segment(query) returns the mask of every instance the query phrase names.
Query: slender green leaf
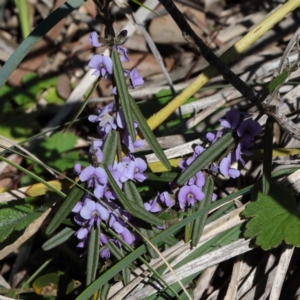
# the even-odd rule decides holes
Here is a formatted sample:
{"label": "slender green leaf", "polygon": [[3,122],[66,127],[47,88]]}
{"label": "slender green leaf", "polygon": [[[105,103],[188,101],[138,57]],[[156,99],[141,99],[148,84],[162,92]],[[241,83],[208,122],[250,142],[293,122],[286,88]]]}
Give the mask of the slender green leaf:
{"label": "slender green leaf", "polygon": [[[282,73],[277,76],[270,82],[269,83],[265,89],[264,89],[260,98],[260,102],[264,101],[271,93],[272,95],[274,91],[279,89],[285,82],[287,79],[289,75],[289,71],[283,71]],[[270,100],[272,100],[271,98]]]}
{"label": "slender green leaf", "polygon": [[128,199],[133,201],[134,203],[135,204],[143,208],[144,208],[144,204],[142,199],[135,185],[132,181],[126,181],[124,185],[124,192],[126,196]]}
{"label": "slender green leaf", "polygon": [[122,191],[116,182],[109,170],[105,164],[103,164],[103,168],[104,168],[108,177],[108,180],[117,196],[119,200],[125,209],[126,210],[130,213],[133,214],[131,203],[131,201],[127,199],[124,195]]}
{"label": "slender green leaf", "polygon": [[[98,278],[79,295],[75,300],[85,300],[92,296],[95,291],[96,291],[107,282],[122,270],[122,269],[145,253],[146,249],[145,245],[142,245],[134,251],[130,253],[123,259],[116,264],[107,272]],[[192,215],[186,218],[166,229],[151,239],[150,241],[155,244],[161,242],[167,237],[186,225],[188,223],[194,220],[200,216],[220,206],[225,204],[235,198],[241,195],[249,193],[253,185],[252,185],[232,194],[226,197],[221,200],[217,201],[206,207],[203,210],[197,211]]]}
{"label": "slender green leaf", "polygon": [[107,245],[107,246],[109,249],[111,253],[118,261],[124,258],[125,256],[123,251],[114,243],[110,241],[109,241]]}
{"label": "slender green leaf", "polygon": [[164,224],[163,220],[161,220],[157,217],[151,213],[143,209],[133,206],[132,209],[132,213],[135,217],[145,221],[151,224],[158,226],[163,226]]}
{"label": "slender green leaf", "polygon": [[[200,217],[195,220],[193,228],[192,241],[192,245],[193,247],[197,246],[198,243],[202,234],[203,229],[205,225],[207,219],[208,213],[205,213]],[[212,200],[212,197],[214,185],[213,181],[211,177],[208,177],[203,188],[203,191],[205,195],[205,197],[201,202],[197,203],[198,205],[197,210],[198,210],[202,209],[210,204]]]}
{"label": "slender green leaf", "polygon": [[152,173],[148,172],[143,173],[148,177],[147,180],[156,181],[167,182],[171,182],[175,180],[178,176],[178,172],[164,172],[158,175],[159,174],[156,174]]}
{"label": "slender green leaf", "polygon": [[4,157],[0,156],[0,160],[1,160],[16,168],[17,169],[33,178],[37,181],[44,184],[48,189],[58,194],[59,196],[63,197],[67,196],[66,195],[55,187],[50,184],[32,172],[31,172],[15,163],[9,160]]}
{"label": "slender green leaf", "polygon": [[132,107],[134,117],[139,124],[139,128],[141,132],[151,148],[158,158],[169,171],[171,168],[171,166],[165,154],[159,144],[155,136],[151,130],[134,99],[130,96],[131,100],[131,109]]}
{"label": "slender green leaf", "polygon": [[130,268],[126,267],[122,270],[123,279],[125,287],[130,281],[131,272]]}
{"label": "slender green leaf", "polygon": [[0,88],[4,85],[8,78],[16,67],[17,67],[26,55],[41,38],[46,35],[48,31],[52,28],[75,9],[82,5],[86,0],[68,0],[53,12],[36,27],[30,34],[20,45],[14,52],[6,62],[0,71]]}
{"label": "slender green leaf", "polygon": [[53,233],[60,225],[68,215],[72,209],[73,209],[77,202],[81,200],[86,191],[84,190],[85,184],[86,183],[82,183],[79,185],[83,188],[78,187],[77,185],[73,187],[71,191],[65,199],[64,199],[62,204],[50,222],[45,232],[47,236]]}
{"label": "slender green leaf", "polygon": [[177,181],[178,185],[182,185],[188,180],[205,167],[211,162],[215,159],[226,149],[233,143],[234,139],[231,131],[226,133],[220,139],[213,144],[207,149],[198,156],[192,164],[187,167],[178,179]]}
{"label": "slender green leaf", "polygon": [[106,165],[103,165],[108,177],[108,180],[117,196],[119,200],[122,204],[124,208],[134,216],[149,223],[154,225],[161,226],[163,225],[163,221],[161,220],[151,213],[150,213],[144,209],[138,208],[136,208],[131,200],[127,199],[121,190],[113,177],[109,171]]}
{"label": "slender green leaf", "polygon": [[114,76],[116,83],[118,95],[120,97],[121,103],[125,118],[127,127],[130,135],[132,139],[132,141],[135,141],[136,136],[134,127],[132,109],[131,110],[130,99],[131,101],[130,96],[128,92],[128,88],[124,75],[124,71],[119,55],[117,51],[113,50],[112,52],[112,56],[114,71]]}
{"label": "slender green leaf", "polygon": [[62,244],[68,240],[75,232],[75,231],[68,227],[66,227],[49,239],[42,245],[42,249],[45,251],[47,251],[57,246]]}
{"label": "slender green leaf", "polygon": [[103,148],[103,164],[108,165],[113,165],[114,162],[117,149],[119,134],[119,133],[115,131],[111,131],[108,135],[105,141]]}
{"label": "slender green leaf", "polygon": [[86,98],[79,109],[74,117],[69,124],[64,130],[64,132],[68,131],[68,129],[72,126],[84,109],[88,102],[91,96],[95,90],[98,85],[101,78],[101,76],[98,77],[98,78],[91,89],[90,90]]}
{"label": "slender green leaf", "polygon": [[273,129],[274,121],[272,118],[268,117],[265,127],[264,145],[263,160],[263,175],[262,179],[263,187],[263,195],[267,195],[269,192],[271,181],[272,162],[273,160],[272,154],[273,150]]}
{"label": "slender green leaf", "polygon": [[89,238],[88,250],[87,259],[87,265],[86,284],[87,286],[95,280],[98,266],[99,256],[99,246],[100,228],[97,226],[92,226],[90,231]]}
{"label": "slender green leaf", "polygon": [[105,284],[104,284],[101,290],[100,297],[101,300],[106,300],[108,296],[109,291],[111,287],[111,284],[107,283]]}
{"label": "slender green leaf", "polygon": [[15,4],[18,9],[18,15],[23,38],[24,39],[29,35],[30,31],[30,24],[29,5],[27,1],[28,0],[15,0]]}
{"label": "slender green leaf", "polygon": [[[187,243],[191,240],[192,232],[193,225],[195,221],[193,221],[189,223],[185,226],[184,240],[186,244]],[[194,207],[189,207],[187,210],[187,216],[188,216],[192,215],[195,211]]]}

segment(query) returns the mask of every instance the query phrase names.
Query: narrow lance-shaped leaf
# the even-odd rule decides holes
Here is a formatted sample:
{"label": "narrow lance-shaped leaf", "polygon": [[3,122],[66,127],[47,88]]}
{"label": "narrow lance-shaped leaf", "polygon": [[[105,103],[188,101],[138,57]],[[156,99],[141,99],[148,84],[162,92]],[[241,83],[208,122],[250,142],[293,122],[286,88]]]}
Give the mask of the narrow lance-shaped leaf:
{"label": "narrow lance-shaped leaf", "polygon": [[78,201],[80,201],[85,193],[84,186],[85,188],[85,183],[81,183],[80,186],[83,188],[81,188],[76,185],[73,187],[71,191],[65,199],[64,199],[62,204],[50,222],[48,226],[45,231],[46,235],[49,235],[55,231],[60,225],[68,215],[70,212],[74,207]]}
{"label": "narrow lance-shaped leaf", "polygon": [[[185,227],[184,239],[185,243],[187,243],[191,240],[193,225],[195,221],[191,221],[193,222],[188,223]],[[192,215],[195,211],[195,208],[193,207],[189,207],[187,210],[187,216],[188,216]]]}
{"label": "narrow lance-shaped leaf", "polygon": [[[195,220],[193,228],[192,241],[192,246],[195,247],[199,242],[201,236],[207,219],[208,213],[205,213],[200,217]],[[203,188],[203,191],[205,195],[205,197],[202,201],[198,202],[198,205],[197,210],[201,210],[202,209],[210,204],[212,200],[213,190],[214,185],[211,177],[208,177]]]}
{"label": "narrow lance-shaped leaf", "polygon": [[130,268],[126,267],[122,270],[123,280],[126,287],[127,283],[128,285],[130,281],[131,272]]}
{"label": "narrow lance-shaped leaf", "polygon": [[121,190],[113,177],[108,169],[106,165],[102,165],[105,170],[107,174],[109,183],[110,183],[119,200],[122,204],[126,210],[134,216],[149,223],[157,226],[161,226],[163,225],[163,221],[161,220],[151,213],[150,213],[144,209],[139,208],[141,207],[136,208],[131,200],[127,199]]}
{"label": "narrow lance-shaped leaf", "polygon": [[136,120],[139,124],[139,128],[143,135],[146,140],[153,151],[166,168],[169,170],[171,169],[171,166],[165,154],[159,144],[155,136],[151,130],[134,99],[130,96],[131,100],[131,107],[133,111],[134,116]]}
{"label": "narrow lance-shaped leaf", "polygon": [[144,204],[142,199],[135,185],[132,181],[126,181],[124,185],[124,192],[126,196],[129,200],[131,200],[137,205],[143,208],[144,208]]}
{"label": "narrow lance-shaped leaf", "polygon": [[273,160],[272,154],[273,148],[273,130],[274,120],[269,117],[267,120],[265,128],[264,146],[263,167],[263,175],[262,179],[263,187],[263,193],[264,195],[268,195],[270,187],[271,181],[272,162]]}
{"label": "narrow lance-shaped leaf", "polygon": [[68,227],[66,227],[63,229],[55,235],[48,240],[42,245],[42,249],[45,251],[47,251],[54,248],[55,247],[62,244],[68,240],[75,232],[75,231]]}
{"label": "narrow lance-shaped leaf", "polygon": [[111,131],[108,135],[105,141],[103,148],[103,164],[108,165],[113,165],[114,162],[117,149],[119,134],[119,133],[115,131]]}
{"label": "narrow lance-shaped leaf", "polygon": [[99,256],[99,246],[100,228],[97,226],[92,226],[89,236],[88,252],[87,257],[87,267],[86,284],[87,286],[92,282],[95,280],[98,266]]}
{"label": "narrow lance-shaped leaf", "polygon": [[23,41],[6,62],[0,71],[0,88],[3,86],[15,68],[16,68],[26,55],[41,38],[46,35],[48,31],[52,28],[75,9],[82,5],[86,0],[69,0],[63,4],[53,12],[36,27],[27,38]]}
{"label": "narrow lance-shaped leaf", "polygon": [[132,141],[135,141],[135,132],[133,120],[133,116],[131,107],[130,102],[130,96],[128,92],[128,88],[124,75],[124,71],[120,59],[119,55],[117,51],[113,50],[112,53],[113,69],[113,73],[116,83],[117,87],[117,91],[120,99],[128,130],[130,135],[132,139]]}
{"label": "narrow lance-shaped leaf", "polygon": [[188,180],[205,167],[211,162],[215,160],[219,155],[233,143],[234,139],[232,133],[233,132],[229,132],[225,134],[220,138],[220,139],[213,144],[207,149],[203,152],[194,160],[192,164],[188,166],[178,179],[177,181],[178,185],[182,185]]}

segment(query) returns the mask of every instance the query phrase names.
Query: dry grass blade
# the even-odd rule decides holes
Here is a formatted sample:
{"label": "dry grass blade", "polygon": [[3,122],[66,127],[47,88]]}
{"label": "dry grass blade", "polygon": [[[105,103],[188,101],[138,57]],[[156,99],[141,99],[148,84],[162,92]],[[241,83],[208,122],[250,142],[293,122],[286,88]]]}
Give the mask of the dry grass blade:
{"label": "dry grass blade", "polygon": [[[26,154],[38,162],[51,174],[56,177],[58,176],[51,170],[52,169],[47,168],[47,166],[38,158],[23,147],[12,141],[6,138],[2,135],[0,133],[0,138],[1,138],[9,143]],[[1,148],[1,143],[0,146]]]}
{"label": "dry grass blade", "polygon": [[[201,271],[209,267],[224,261],[241,254],[252,250],[253,249],[249,246],[250,240],[241,239],[227,246],[221,248],[215,251],[213,251],[199,258],[194,260],[175,270],[181,280],[191,275]],[[155,293],[161,289],[161,284],[157,282],[153,282],[151,286],[149,285],[142,290],[138,292],[132,296],[125,299],[129,300],[133,300],[142,299]],[[172,284],[178,281],[173,274],[169,273],[163,277],[168,284]]]}
{"label": "dry grass blade", "polygon": [[[182,241],[171,247],[161,253],[166,260],[174,259],[176,256],[176,259],[172,261],[171,266],[175,265],[185,257],[197,249],[205,243],[208,240],[212,238],[218,234],[246,221],[240,218],[240,213],[246,207],[243,206],[227,214],[215,221],[205,226],[203,233],[200,240],[199,244],[191,250],[189,242],[186,244]],[[149,277],[149,272],[146,266],[142,264],[131,276],[131,281],[128,286],[124,287],[124,293],[123,290],[123,283],[118,283],[112,287],[107,298],[111,300],[116,299],[114,300],[120,299],[120,295],[125,296],[131,289],[137,291],[141,290],[144,286],[144,283],[137,286],[140,281],[146,282]],[[160,258],[156,258],[158,259],[153,259],[150,263],[151,266],[156,269],[164,263]],[[115,297],[117,293],[118,297]]]}
{"label": "dry grass blade", "polygon": [[275,300],[279,299],[280,297],[282,287],[287,274],[287,272],[290,262],[292,256],[295,248],[287,246],[286,248],[281,255],[277,268],[275,277],[273,282],[272,291],[271,289],[270,299]]}
{"label": "dry grass blade", "polygon": [[231,277],[231,281],[230,281],[228,289],[226,295],[224,299],[226,300],[237,299],[237,294],[239,282],[240,278],[243,255],[241,255],[236,258],[233,268],[233,271]]}

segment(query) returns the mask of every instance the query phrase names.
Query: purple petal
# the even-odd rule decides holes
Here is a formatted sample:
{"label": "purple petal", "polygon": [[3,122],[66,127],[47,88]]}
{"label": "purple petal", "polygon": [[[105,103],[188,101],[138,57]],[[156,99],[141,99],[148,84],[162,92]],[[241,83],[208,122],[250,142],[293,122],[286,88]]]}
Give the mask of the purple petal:
{"label": "purple petal", "polygon": [[76,234],[77,238],[81,240],[82,239],[86,238],[88,234],[89,230],[86,228],[80,228],[77,232]]}
{"label": "purple petal", "polygon": [[89,36],[89,42],[95,47],[101,47],[102,45],[103,44],[99,43],[98,37],[99,37],[97,33],[98,32],[93,31],[95,32],[92,32]]}
{"label": "purple petal", "polygon": [[236,169],[230,168],[228,172],[229,176],[232,178],[236,178],[240,176],[240,171]]}
{"label": "purple petal", "polygon": [[251,119],[249,119],[244,121],[243,121],[238,128],[237,131],[238,136],[241,137],[248,133],[249,134],[253,136],[257,136],[261,134],[262,130],[262,129],[259,123]]}
{"label": "purple petal", "polygon": [[82,167],[79,163],[76,163],[74,166],[74,168],[75,172],[79,175],[81,173]]}
{"label": "purple petal", "polygon": [[104,169],[100,167],[96,167],[94,173],[95,171],[95,175],[97,179],[97,181],[98,183],[103,185],[107,184],[108,179],[107,176],[107,175]]}
{"label": "purple petal", "polygon": [[77,213],[80,211],[83,206],[83,204],[80,200],[74,207],[72,210],[72,212]]}
{"label": "purple petal", "polygon": [[88,67],[92,69],[97,69],[99,71],[102,67],[103,60],[103,56],[101,55],[94,55],[91,59],[89,63],[88,62]]}
{"label": "purple petal", "polygon": [[103,197],[106,186],[101,185],[97,184],[94,190],[94,195],[95,195],[97,199],[99,199]]}
{"label": "purple petal", "polygon": [[103,64],[106,71],[110,74],[114,73],[113,72],[113,63],[110,57],[108,56],[103,56]]}
{"label": "purple petal", "polygon": [[110,252],[108,248],[106,246],[105,248],[101,249],[99,253],[100,257],[104,259],[108,259],[110,256]]}
{"label": "purple petal", "polygon": [[114,222],[112,226],[111,226],[116,232],[117,233],[119,234],[123,232],[124,228],[119,222]]}
{"label": "purple petal", "polygon": [[86,203],[85,207],[84,205],[80,212],[80,216],[85,219],[88,220],[90,220],[93,216],[92,217],[92,212],[95,211],[96,205],[96,203],[94,201],[90,200],[89,199]]}
{"label": "purple petal", "polygon": [[121,234],[122,238],[126,243],[130,245],[131,244],[133,243],[134,239],[134,238],[130,231],[126,228],[124,228],[123,232]]}
{"label": "purple petal", "polygon": [[101,220],[106,220],[109,218],[109,214],[110,215],[108,210],[101,204],[100,203],[96,203],[96,209],[98,213]]}
{"label": "purple petal", "polygon": [[84,182],[90,179],[95,173],[95,168],[93,166],[89,166],[85,168],[81,173],[79,177],[80,181]]}
{"label": "purple petal", "polygon": [[206,138],[211,142],[213,142],[215,138],[216,135],[214,133],[210,132],[206,134]]}
{"label": "purple petal", "polygon": [[225,176],[228,176],[229,174],[229,169],[230,167],[229,162],[227,157],[224,157],[221,161],[219,166],[221,174]]}
{"label": "purple petal", "polygon": [[198,200],[199,201],[203,200],[205,195],[204,194],[202,190],[202,189],[195,185],[191,185],[193,186],[190,186],[190,193],[192,193],[194,197],[194,199]]}
{"label": "purple petal", "polygon": [[133,86],[131,86],[134,90],[136,87],[137,86],[142,85],[144,82],[143,78],[139,76],[138,72],[136,68],[135,68],[131,71],[130,75],[131,85]]}
{"label": "purple petal", "polygon": [[200,171],[194,176],[196,177],[195,184],[199,187],[203,187],[205,183],[205,178],[202,172]]}
{"label": "purple petal", "polygon": [[119,46],[115,46],[116,51],[120,54],[120,58],[121,62],[129,62],[129,58],[127,53],[127,49],[124,47]]}

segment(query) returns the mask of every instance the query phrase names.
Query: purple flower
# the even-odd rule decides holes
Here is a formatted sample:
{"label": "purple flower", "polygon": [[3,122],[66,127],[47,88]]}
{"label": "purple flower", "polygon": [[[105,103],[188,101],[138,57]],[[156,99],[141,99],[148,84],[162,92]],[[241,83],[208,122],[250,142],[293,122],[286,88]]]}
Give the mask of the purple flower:
{"label": "purple flower", "polygon": [[88,118],[89,121],[92,122],[101,122],[102,117],[111,112],[115,109],[115,104],[113,103],[109,103],[109,104],[102,108],[97,107],[98,111],[98,115],[90,115]]}
{"label": "purple flower", "polygon": [[121,173],[118,168],[118,164],[117,161],[114,161],[114,165],[112,166],[108,166],[108,168],[115,180],[120,188],[121,190],[122,188],[122,184],[120,180],[122,174]]}
{"label": "purple flower", "polygon": [[117,45],[113,48],[120,54],[120,58],[121,62],[129,62],[129,58],[127,53],[127,49],[124,47],[122,47]]}
{"label": "purple flower", "polygon": [[213,162],[212,161],[211,168],[212,172],[217,173],[218,171],[218,167],[217,163]]}
{"label": "purple flower", "polygon": [[109,56],[99,55],[94,55],[90,61],[88,65],[90,69],[97,69],[91,74],[97,76],[102,75],[100,76],[104,77],[108,74],[112,74],[113,70],[113,64],[111,59]]}
{"label": "purple flower", "polygon": [[[102,144],[103,146],[103,141],[101,140],[95,140],[97,141],[93,141],[90,148],[89,149],[89,156],[92,161],[94,156],[96,158],[96,162],[98,163],[102,162],[103,158],[103,154],[101,148]],[[95,163],[94,160],[93,163]]]}
{"label": "purple flower", "polygon": [[129,86],[133,89],[134,89],[138,86],[143,84],[144,82],[143,78],[139,76],[138,72],[136,68],[134,68],[130,73],[130,78],[131,86]]}
{"label": "purple flower", "polygon": [[199,201],[203,200],[205,195],[199,187],[195,185],[188,186],[184,185],[179,191],[178,196],[179,206],[183,211],[187,203],[188,206],[194,206],[194,204],[196,200]]}
{"label": "purple flower", "polygon": [[113,229],[116,233],[120,235],[124,241],[128,244],[132,244],[134,240],[134,238],[130,231],[125,227],[125,224],[123,220],[122,219],[118,219],[113,215],[111,215],[111,217],[109,221],[109,227]]}
{"label": "purple flower", "polygon": [[220,170],[221,174],[227,177],[236,178],[240,176],[240,171],[236,169],[231,168],[231,163],[232,165],[231,158],[231,154],[230,152],[228,156],[223,158],[220,163]]}
{"label": "purple flower", "polygon": [[193,177],[188,180],[188,184],[191,185],[196,185],[201,188],[202,187],[204,186],[205,182],[205,178],[202,172],[200,171],[193,176]]}
{"label": "purple flower", "polygon": [[221,119],[220,122],[223,127],[230,129],[236,129],[240,121],[241,114],[239,110],[234,108],[229,111],[226,112],[226,119]]}
{"label": "purple flower", "polygon": [[74,166],[74,171],[79,175],[80,174],[82,170],[82,166],[78,163],[77,162]]}
{"label": "purple flower", "polygon": [[244,121],[238,126],[237,133],[239,137],[243,137],[244,135],[248,134],[253,137],[261,135],[262,129],[259,123],[258,122],[251,119],[249,119]]}
{"label": "purple flower", "polygon": [[161,193],[159,197],[160,197],[161,202],[165,204],[168,207],[170,207],[174,205],[175,204],[175,200],[172,198],[171,197],[169,193],[168,192],[164,192],[162,193]]}
{"label": "purple flower", "polygon": [[89,221],[89,225],[92,226],[96,221],[97,226],[100,226],[100,221],[107,220],[109,217],[109,213],[107,209],[101,204],[91,200],[87,200],[86,204],[83,207],[80,212],[80,216],[84,219]]}
{"label": "purple flower", "polygon": [[97,183],[101,185],[105,185],[107,182],[108,181],[106,173],[104,169],[100,167],[98,167],[96,168],[92,166],[88,166],[82,171],[79,177],[79,179],[83,182],[87,181],[88,183],[88,187],[91,187],[92,185],[96,185]]}
{"label": "purple flower", "polygon": [[145,202],[144,205],[144,207],[146,210],[151,212],[154,213],[158,212],[162,210],[162,208],[158,202],[158,197],[157,197],[153,200],[149,200],[149,202]]}
{"label": "purple flower", "polygon": [[95,32],[92,32],[89,36],[89,42],[95,47],[102,47],[102,45],[103,44],[99,43],[99,38],[98,40],[99,34],[98,36],[97,32],[93,31]]}
{"label": "purple flower", "polygon": [[143,159],[139,158],[135,158],[134,163],[134,179],[140,182],[143,182],[146,178],[147,180],[147,176],[142,173],[147,169],[147,165],[145,161]]}
{"label": "purple flower", "polygon": [[106,259],[108,259],[110,256],[110,252],[108,247],[107,246],[103,246],[105,247],[100,248],[99,254],[101,258]]}
{"label": "purple flower", "polygon": [[133,161],[128,162],[130,163],[124,163],[122,162],[118,163],[117,168],[117,169],[120,173],[120,182],[124,183],[125,182],[128,180],[133,180],[134,176],[135,165]]}
{"label": "purple flower", "polygon": [[223,131],[222,130],[218,130],[215,134],[211,132],[207,133],[206,136],[206,137],[212,144],[216,142],[218,138],[222,135]]}

